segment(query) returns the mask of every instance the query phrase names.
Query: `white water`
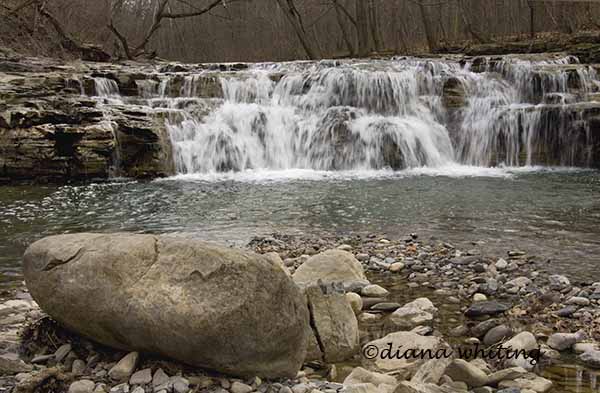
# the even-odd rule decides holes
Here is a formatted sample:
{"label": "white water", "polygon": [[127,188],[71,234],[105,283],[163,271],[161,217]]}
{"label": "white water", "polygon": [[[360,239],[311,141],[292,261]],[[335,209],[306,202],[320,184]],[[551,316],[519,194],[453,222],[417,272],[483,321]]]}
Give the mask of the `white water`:
{"label": "white water", "polygon": [[[256,65],[243,72],[158,75],[155,79],[138,83],[140,96],[153,108],[168,108],[171,112],[168,124],[178,173],[201,179],[235,177],[224,173],[247,172],[250,179],[262,174],[281,172],[283,177],[326,177],[332,171],[359,176],[379,173],[384,177],[397,170],[402,174],[440,174],[466,176],[512,176],[504,167],[543,165],[584,166],[589,163],[589,129],[571,103],[585,101],[586,95],[597,91],[600,84],[592,67],[572,66],[576,59],[568,56],[549,60],[508,59],[499,63],[487,63],[478,71],[473,64],[460,65],[453,61],[405,60],[357,62],[284,63]],[[453,77],[466,90],[466,106],[449,114],[443,105],[444,83]],[[100,79],[95,81],[98,95],[109,100],[120,99],[115,81]],[[220,79],[222,99],[204,98],[206,85],[216,77]],[[180,91],[179,97],[169,97],[173,91]]]}

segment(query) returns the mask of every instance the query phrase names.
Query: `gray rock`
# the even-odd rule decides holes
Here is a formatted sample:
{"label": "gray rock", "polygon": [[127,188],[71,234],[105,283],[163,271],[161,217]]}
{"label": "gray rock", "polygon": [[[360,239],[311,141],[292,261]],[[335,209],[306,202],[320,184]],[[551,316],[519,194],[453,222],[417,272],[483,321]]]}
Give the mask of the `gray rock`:
{"label": "gray rock", "polygon": [[145,351],[169,357],[191,365],[240,376],[289,377],[295,376],[305,358],[309,332],[309,316],[305,300],[297,286],[274,262],[257,254],[179,237],[129,234],[76,234],[45,238],[31,245],[24,255],[24,271],[27,284],[33,297],[48,314],[67,327],[100,343],[120,349]]}
{"label": "gray rock", "polygon": [[311,286],[306,289],[306,293],[312,320],[320,348],[326,361],[331,363],[345,360],[353,356],[358,352],[359,344],[359,335],[358,322],[355,314],[346,299],[344,294],[334,293],[324,294],[320,286]]}
{"label": "gray rock", "polygon": [[[356,384],[345,386],[343,390],[344,393],[378,393],[387,392],[370,383],[359,383],[361,384]],[[318,389],[310,393],[315,393],[320,392]],[[393,392],[388,392],[391,393]]]}
{"label": "gray rock", "polygon": [[351,292],[345,294],[346,298],[355,314],[355,315],[359,315],[361,312],[363,307],[363,303],[362,298],[358,294]]}
{"label": "gray rock", "polygon": [[528,389],[538,393],[544,393],[552,389],[552,383],[550,380],[536,376],[534,379],[518,378],[514,380],[507,380],[500,382],[498,386],[501,388],[518,388],[522,390]]}
{"label": "gray rock", "polygon": [[27,364],[20,360],[16,359],[9,359],[5,357],[0,356],[0,375],[12,375],[20,373],[25,373],[30,371],[34,368],[32,366]]}
{"label": "gray rock", "polygon": [[468,317],[476,317],[486,315],[495,315],[503,313],[509,310],[511,306],[493,301],[488,301],[486,302],[480,302],[472,304],[466,311],[465,314]]}
{"label": "gray rock", "polygon": [[524,368],[520,367],[513,367],[511,368],[503,369],[493,373],[488,376],[488,380],[486,384],[488,385],[495,386],[500,382],[504,380],[513,380],[522,377],[528,373]]}
{"label": "gray rock", "polygon": [[369,285],[365,287],[361,290],[361,295],[367,297],[381,297],[389,295],[389,291],[382,287],[378,285]]}
{"label": "gray rock", "polygon": [[453,381],[458,381],[465,382],[470,387],[479,387],[485,385],[487,382],[487,375],[482,370],[462,359],[454,359],[446,369],[446,375],[450,376]]}
{"label": "gray rock", "polygon": [[62,346],[58,348],[54,355],[56,362],[59,363],[63,361],[72,349],[72,346],[69,344],[63,344]]}
{"label": "gray rock", "polygon": [[252,387],[243,383],[236,381],[231,385],[230,390],[231,393],[249,393],[253,391]]}
{"label": "gray rock", "polygon": [[131,352],[124,357],[115,365],[109,370],[108,374],[110,378],[116,381],[123,381],[128,380],[137,367],[137,363],[139,359],[139,354],[136,352]]}
{"label": "gray rock", "polygon": [[110,393],[129,393],[130,391],[130,387],[127,383],[123,383],[113,387],[110,389]]}
{"label": "gray rock", "polygon": [[384,350],[390,351],[393,355],[398,349],[402,355],[408,349],[422,353],[428,354],[428,349],[434,353],[439,350],[443,350],[449,348],[447,344],[440,338],[431,336],[422,336],[412,332],[396,332],[387,335],[380,339],[369,342],[363,346],[362,353],[362,362],[365,368],[385,372],[389,372],[394,371],[398,378],[411,378],[421,365],[427,361],[427,356],[414,358],[396,357],[389,358],[384,356]]}
{"label": "gray rock", "polygon": [[576,306],[573,305],[562,308],[555,313],[560,317],[566,318],[571,317],[576,311],[577,313],[578,307]]}
{"label": "gray rock", "polygon": [[129,381],[130,385],[143,385],[150,384],[152,381],[152,369],[148,368],[145,369],[141,370],[140,370],[132,374],[130,379]]}
{"label": "gray rock", "polygon": [[397,385],[396,378],[390,375],[369,371],[361,367],[355,367],[352,371],[343,381],[343,385],[347,386],[365,383],[371,383],[376,386],[383,384],[391,385],[393,386]]}
{"label": "gray rock", "polygon": [[190,389],[189,386],[189,381],[182,377],[177,376],[170,378],[169,384],[172,388],[174,393],[188,393]]}
{"label": "gray rock", "polygon": [[80,380],[74,382],[69,386],[68,393],[91,393],[93,392],[95,387],[95,383],[93,381],[87,380]]}
{"label": "gray rock", "polygon": [[425,298],[419,298],[409,303],[394,311],[389,318],[392,323],[399,328],[406,330],[409,330],[417,326],[424,325],[430,325],[433,321],[434,315],[437,311],[437,309],[429,299]]}
{"label": "gray rock", "polygon": [[[528,353],[531,351],[539,349],[536,338],[532,333],[528,332],[521,332],[515,336],[505,343],[503,345],[504,348],[509,348],[513,351],[525,351]],[[531,363],[530,359],[527,359],[523,356],[517,356],[519,357],[508,359],[504,362],[506,366],[513,366],[522,367],[528,370],[532,369],[534,365]]]}
{"label": "gray rock", "polygon": [[550,288],[554,290],[561,291],[567,289],[571,286],[570,282],[568,278],[562,275],[552,275],[548,277],[550,284]]}
{"label": "gray rock", "polygon": [[381,303],[378,303],[370,307],[370,310],[379,311],[392,312],[400,308],[402,306],[398,303],[390,302],[385,302]]}
{"label": "gray rock", "polygon": [[549,347],[559,351],[563,351],[569,349],[579,342],[584,340],[587,337],[583,331],[580,331],[576,333],[556,333],[551,335],[548,340],[547,343]]}
{"label": "gray rock", "polygon": [[499,321],[495,319],[490,319],[485,321],[481,322],[474,326],[471,330],[472,335],[475,337],[480,337],[484,336],[487,332],[499,325]]}
{"label": "gray rock", "polygon": [[581,362],[590,367],[600,369],[600,351],[598,350],[591,350],[593,351],[589,351],[585,352],[578,356],[578,358]]}
{"label": "gray rock", "polygon": [[169,381],[169,377],[162,369],[158,369],[154,374],[152,380],[152,387],[153,385],[155,392],[159,386],[167,385]]}
{"label": "gray rock", "polygon": [[506,282],[505,286],[511,287],[524,288],[531,284],[532,280],[527,277],[522,276]]}
{"label": "gray rock", "polygon": [[495,265],[496,269],[500,271],[501,271],[507,268],[508,266],[508,262],[505,260],[501,258],[495,263]]}
{"label": "gray rock", "polygon": [[445,373],[448,366],[452,361],[452,359],[448,357],[443,357],[440,359],[431,359],[424,362],[419,368],[411,379],[411,382],[420,383],[429,383],[438,384],[440,380]]}
{"label": "gray rock", "polygon": [[487,346],[489,346],[497,343],[510,336],[514,333],[512,329],[505,325],[499,325],[489,330],[485,335],[483,339],[483,343]]}
{"label": "gray rock", "polygon": [[45,363],[49,360],[54,358],[54,357],[53,353],[52,355],[38,355],[33,357],[31,361],[32,364],[40,364]]}
{"label": "gray rock", "polygon": [[76,376],[82,375],[84,372],[86,368],[86,363],[79,359],[75,359],[72,365],[72,373]]}
{"label": "gray rock", "polygon": [[320,279],[324,282],[351,281],[355,281],[366,280],[361,263],[350,253],[340,250],[329,250],[314,256],[309,259],[298,268],[292,276],[294,281],[300,285],[309,285],[316,284]]}
{"label": "gray rock", "polygon": [[590,300],[584,297],[572,297],[566,301],[565,304],[570,305],[587,306],[590,304]]}

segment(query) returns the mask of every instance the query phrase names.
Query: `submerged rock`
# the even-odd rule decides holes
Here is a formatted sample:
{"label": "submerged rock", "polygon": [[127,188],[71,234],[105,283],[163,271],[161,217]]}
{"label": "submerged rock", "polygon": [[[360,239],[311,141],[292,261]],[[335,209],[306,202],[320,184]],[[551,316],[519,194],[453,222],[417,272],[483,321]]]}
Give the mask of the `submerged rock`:
{"label": "submerged rock", "polygon": [[24,273],[31,295],[50,316],[67,327],[101,343],[115,348],[160,354],[193,365],[239,376],[290,377],[295,376],[305,358],[309,329],[306,303],[298,288],[277,264],[259,255],[197,241],[166,236],[123,234],[106,235],[96,234],[77,234],[48,237],[31,245],[24,255]]}
{"label": "submerged rock", "polygon": [[468,317],[476,317],[486,315],[495,315],[503,313],[509,310],[511,306],[493,301],[486,301],[484,302],[478,302],[473,304],[466,310],[465,315]]}

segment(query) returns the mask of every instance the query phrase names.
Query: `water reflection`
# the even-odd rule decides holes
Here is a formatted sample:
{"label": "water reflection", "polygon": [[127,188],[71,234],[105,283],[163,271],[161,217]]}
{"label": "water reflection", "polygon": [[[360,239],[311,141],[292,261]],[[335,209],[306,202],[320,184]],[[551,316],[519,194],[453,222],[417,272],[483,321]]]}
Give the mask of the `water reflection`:
{"label": "water reflection", "polygon": [[549,265],[555,271],[569,272],[570,276],[600,279],[600,173],[595,171],[545,171],[491,177],[408,176],[348,179],[343,177],[315,180],[311,178],[270,182],[229,180],[211,181],[168,180],[144,183],[131,181],[63,187],[4,187],[0,189],[0,269],[4,283],[18,278],[21,254],[29,243],[46,235],[82,231],[129,231],[153,233],[184,233],[204,239],[237,244],[244,244],[251,236],[275,231],[323,233],[383,231],[394,237],[417,231],[424,239],[432,236],[471,249],[473,241],[483,241],[484,251],[501,255],[509,249],[522,249],[553,262]]}

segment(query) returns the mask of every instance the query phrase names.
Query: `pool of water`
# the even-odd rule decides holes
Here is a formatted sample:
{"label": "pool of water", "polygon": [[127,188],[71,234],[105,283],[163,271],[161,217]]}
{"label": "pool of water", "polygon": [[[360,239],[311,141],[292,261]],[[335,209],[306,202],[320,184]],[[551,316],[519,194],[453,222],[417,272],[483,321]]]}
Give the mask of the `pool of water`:
{"label": "pool of water", "polygon": [[415,231],[424,239],[432,237],[471,249],[475,241],[483,251],[503,255],[508,250],[520,249],[549,260],[551,269],[584,279],[600,281],[600,172],[591,170],[525,168],[515,169],[490,169],[470,167],[455,167],[442,170],[413,170],[406,172],[347,172],[341,173],[306,171],[258,172],[196,176],[183,176],[151,182],[120,181],[72,186],[0,186],[0,285],[10,285],[20,278],[20,258],[29,243],[47,235],[83,231],[131,231],[151,233],[177,233],[204,239],[241,245],[255,235],[277,232],[312,233],[383,232],[392,237],[400,237]]}

